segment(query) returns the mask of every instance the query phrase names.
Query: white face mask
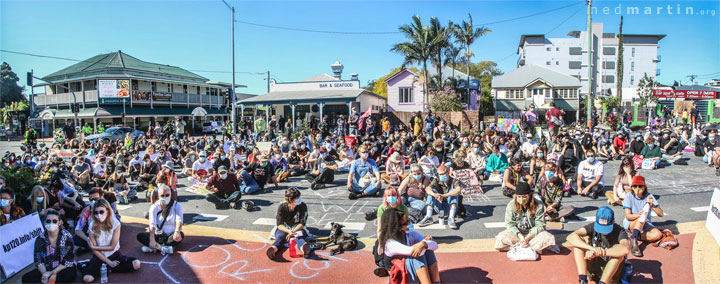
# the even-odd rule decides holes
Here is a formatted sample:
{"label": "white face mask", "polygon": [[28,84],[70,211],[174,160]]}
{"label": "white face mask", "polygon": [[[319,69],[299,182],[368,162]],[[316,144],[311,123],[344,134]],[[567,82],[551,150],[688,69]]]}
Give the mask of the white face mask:
{"label": "white face mask", "polygon": [[224,174],[220,174],[220,178],[224,180],[225,179],[227,178],[228,174],[226,173]]}
{"label": "white face mask", "polygon": [[103,213],[105,214],[97,215],[94,216],[96,217],[98,222],[104,222],[107,217],[107,212]]}
{"label": "white face mask", "polygon": [[160,200],[160,202],[164,204],[168,204],[170,202],[171,198],[172,197],[161,197]]}
{"label": "white face mask", "polygon": [[48,223],[44,225],[46,226],[45,227],[48,232],[54,232],[58,230],[59,229],[59,225],[54,223]]}

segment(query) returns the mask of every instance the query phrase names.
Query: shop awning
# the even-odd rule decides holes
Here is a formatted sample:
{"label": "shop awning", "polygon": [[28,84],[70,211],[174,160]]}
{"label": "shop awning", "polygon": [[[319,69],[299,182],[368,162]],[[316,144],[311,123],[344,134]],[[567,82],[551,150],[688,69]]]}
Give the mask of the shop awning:
{"label": "shop awning", "polygon": [[[174,108],[158,107],[154,108],[146,107],[125,107],[126,117],[159,117],[182,116],[193,116],[193,111],[196,109],[180,108]],[[100,111],[97,112],[97,117],[117,116],[121,116],[123,111],[123,107],[102,107]],[[205,115],[213,116],[220,115],[227,115],[223,109],[204,109],[206,113]]]}

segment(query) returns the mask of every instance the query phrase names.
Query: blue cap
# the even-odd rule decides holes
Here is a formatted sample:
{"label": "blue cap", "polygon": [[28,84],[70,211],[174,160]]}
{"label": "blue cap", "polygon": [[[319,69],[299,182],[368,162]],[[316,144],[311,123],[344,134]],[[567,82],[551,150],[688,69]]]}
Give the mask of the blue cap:
{"label": "blue cap", "polygon": [[594,230],[599,233],[604,235],[608,234],[613,230],[614,218],[614,212],[610,207],[604,206],[597,210],[596,215],[596,219],[594,225]]}

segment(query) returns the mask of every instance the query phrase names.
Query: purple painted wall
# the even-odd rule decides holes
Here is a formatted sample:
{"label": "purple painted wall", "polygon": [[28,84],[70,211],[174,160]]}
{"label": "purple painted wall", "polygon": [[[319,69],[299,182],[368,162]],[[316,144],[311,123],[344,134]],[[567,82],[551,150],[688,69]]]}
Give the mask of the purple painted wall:
{"label": "purple painted wall", "polygon": [[[411,71],[407,70],[403,70],[394,77],[387,81],[388,87],[388,95],[387,99],[388,107],[388,111],[399,111],[414,112],[423,110],[423,86]],[[399,88],[403,87],[412,87],[413,97],[414,95],[413,103],[406,103],[400,104],[399,97]]]}

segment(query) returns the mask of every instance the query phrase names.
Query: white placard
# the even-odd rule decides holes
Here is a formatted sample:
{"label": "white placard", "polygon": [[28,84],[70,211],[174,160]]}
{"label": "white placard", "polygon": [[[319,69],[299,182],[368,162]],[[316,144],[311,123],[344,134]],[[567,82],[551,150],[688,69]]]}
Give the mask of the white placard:
{"label": "white placard", "polygon": [[36,238],[43,234],[43,231],[40,219],[37,212],[5,225],[0,226],[0,245],[3,247],[0,250],[0,263],[8,278],[15,274],[34,262],[34,247]]}
{"label": "white placard", "polygon": [[720,189],[716,188],[713,193],[713,194],[709,208],[706,222],[706,226],[711,235],[715,238],[716,242],[720,245]]}

